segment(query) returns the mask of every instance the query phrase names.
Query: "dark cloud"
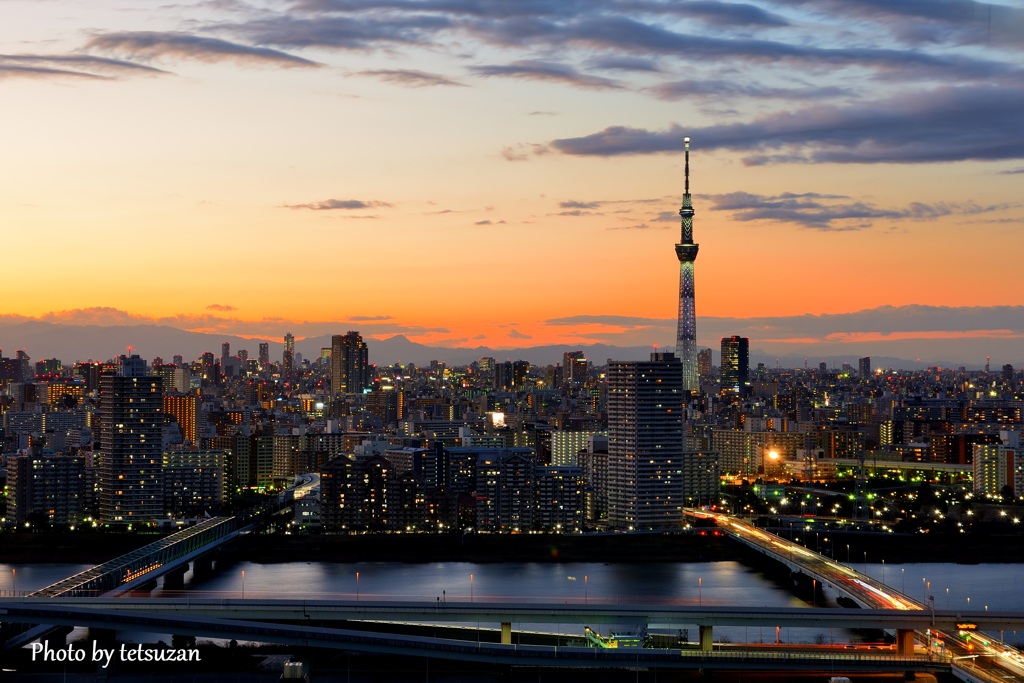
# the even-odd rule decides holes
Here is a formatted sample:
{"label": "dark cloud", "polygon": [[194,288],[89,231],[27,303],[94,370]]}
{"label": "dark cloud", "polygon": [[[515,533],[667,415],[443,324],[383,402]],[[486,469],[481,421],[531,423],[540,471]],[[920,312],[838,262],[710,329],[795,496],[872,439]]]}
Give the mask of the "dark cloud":
{"label": "dark cloud", "polygon": [[746,84],[737,80],[712,79],[708,80],[686,80],[667,82],[652,86],[646,89],[659,99],[670,101],[697,98],[707,98],[718,102],[718,98],[725,97],[735,98],[774,99],[795,101],[806,100],[832,100],[852,94],[850,89],[831,86],[827,87],[784,88],[767,86],[760,84]]}
{"label": "dark cloud", "polygon": [[533,337],[524,333],[519,332],[518,330],[513,329],[508,332],[508,336],[513,339],[517,339],[522,340],[530,339]]}
{"label": "dark cloud", "polygon": [[350,16],[325,16],[305,17],[291,14],[232,25],[222,24],[217,29],[238,34],[257,44],[266,44],[292,48],[306,48],[313,47],[360,50],[368,50],[399,45],[430,45],[435,41],[437,33],[451,27],[452,21],[446,17],[432,17],[417,13],[409,16],[391,16],[386,19]]}
{"label": "dark cloud", "polygon": [[360,316],[349,316],[348,320],[352,321],[361,322],[368,322],[377,321],[392,320],[394,316],[387,315],[365,316]]}
{"label": "dark cloud", "polygon": [[506,65],[483,65],[470,67],[470,71],[477,75],[487,77],[498,76],[532,80],[555,82],[568,84],[587,89],[617,89],[622,87],[618,82],[609,79],[581,74],[570,67],[559,64],[530,60],[524,60]]}
{"label": "dark cloud", "polygon": [[516,17],[531,17],[539,15],[558,16],[571,16],[581,12],[591,11],[599,4],[589,0],[517,0],[513,3],[506,0],[297,0],[296,7],[309,12],[343,13],[373,12],[384,10],[399,12],[431,13],[458,16],[484,17],[498,19],[506,19]]}
{"label": "dark cloud", "polygon": [[589,68],[600,70],[657,73],[661,71],[655,62],[648,59],[623,56],[621,57],[609,57],[597,59],[593,61],[589,64]]}
{"label": "dark cloud", "polygon": [[595,209],[601,206],[603,202],[597,201],[579,201],[572,200],[568,201],[559,202],[559,207],[565,209]]}
{"label": "dark cloud", "polygon": [[974,0],[903,0],[896,2],[885,0],[786,0],[787,6],[802,6],[807,10],[831,18],[842,16],[865,20],[889,28],[894,35],[911,44],[973,44],[1024,49],[1021,37],[1024,33],[1024,7],[978,2]]}
{"label": "dark cloud", "polygon": [[217,304],[211,304],[206,307],[207,310],[211,310],[221,312],[228,312],[237,310],[237,308],[233,306],[229,305]]}
{"label": "dark cloud", "polygon": [[414,70],[367,70],[356,73],[360,75],[374,77],[387,82],[408,87],[453,86],[464,86],[466,85],[438,75]]}
{"label": "dark cloud", "polygon": [[944,203],[935,204],[913,203],[898,209],[886,209],[861,201],[847,201],[847,197],[809,193],[800,194],[786,193],[775,196],[765,196],[742,192],[735,192],[711,197],[714,210],[732,212],[732,219],[745,222],[763,220],[794,224],[813,229],[835,231],[859,230],[871,227],[875,219],[906,220],[928,220],[949,215],[973,215],[1008,208],[1004,205],[982,207],[970,202],[960,205]]}
{"label": "dark cloud", "polygon": [[784,17],[769,12],[755,5],[729,2],[717,2],[709,0],[698,0],[690,2],[656,2],[648,0],[627,0],[619,4],[619,8],[630,13],[673,14],[689,19],[696,19],[710,25],[725,27],[757,27],[761,28],[784,27],[790,24]]}
{"label": "dark cloud", "polygon": [[285,208],[296,209],[325,210],[352,210],[376,208],[388,208],[394,206],[388,202],[374,201],[367,201],[351,199],[347,200],[330,199],[322,202],[290,205],[284,205]]}
{"label": "dark cloud", "polygon": [[99,35],[89,41],[86,47],[90,49],[127,54],[133,58],[152,59],[164,58],[197,60],[204,62],[218,62],[228,60],[245,64],[284,67],[317,67],[321,65],[312,61],[267,48],[247,46],[219,39],[182,33],[150,32],[124,32]]}
{"label": "dark cloud", "polygon": [[1024,89],[1015,90],[983,85],[939,88],[923,92],[908,92],[885,99],[846,107],[815,105],[793,111],[763,116],[751,122],[687,128],[675,124],[660,132],[617,125],[588,136],[552,141],[550,148],[565,154],[612,156],[627,154],[680,153],[684,136],[692,136],[695,149],[724,149],[748,153],[744,160],[749,164],[778,163],[913,163],[1024,158],[1024,127],[1020,126],[1019,113],[1024,106]]}

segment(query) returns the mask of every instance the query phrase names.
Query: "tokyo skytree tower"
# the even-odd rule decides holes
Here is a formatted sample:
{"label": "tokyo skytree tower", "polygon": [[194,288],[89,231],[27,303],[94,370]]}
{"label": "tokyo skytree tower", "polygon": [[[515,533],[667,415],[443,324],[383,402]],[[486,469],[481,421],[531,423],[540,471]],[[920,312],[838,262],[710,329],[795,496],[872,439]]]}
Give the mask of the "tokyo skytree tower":
{"label": "tokyo skytree tower", "polygon": [[681,241],[674,247],[680,263],[679,299],[676,354],[681,359],[683,371],[683,391],[695,392],[699,390],[699,380],[697,362],[694,269],[694,263],[697,256],[699,245],[693,242],[693,211],[689,185],[689,151],[690,137],[684,137],[685,153],[684,192],[679,213],[681,217]]}

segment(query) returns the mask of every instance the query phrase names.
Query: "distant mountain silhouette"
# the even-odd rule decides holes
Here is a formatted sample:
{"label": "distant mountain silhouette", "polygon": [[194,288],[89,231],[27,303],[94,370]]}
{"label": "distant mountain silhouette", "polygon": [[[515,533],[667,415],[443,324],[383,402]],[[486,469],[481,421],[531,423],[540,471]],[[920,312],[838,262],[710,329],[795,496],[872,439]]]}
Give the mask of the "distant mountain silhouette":
{"label": "distant mountain silhouette", "polygon": [[[203,352],[213,352],[219,359],[222,342],[230,342],[232,355],[245,348],[253,359],[262,340],[270,343],[271,360],[280,361],[283,348],[281,339],[255,339],[229,335],[191,332],[160,325],[111,326],[67,325],[36,321],[6,322],[0,319],[0,348],[6,357],[13,357],[18,349],[25,349],[34,362],[46,358],[60,358],[66,365],[79,360],[106,360],[131,351],[149,360],[159,356],[168,362],[178,353],[187,361],[196,360]],[[492,357],[498,360],[526,360],[535,365],[560,364],[565,351],[582,350],[594,365],[603,365],[609,360],[643,360],[649,358],[652,346],[570,345],[548,345],[510,349],[433,347],[413,342],[401,334],[385,339],[367,339],[371,363],[381,366],[395,363],[425,365],[434,359],[452,366],[466,365],[483,357]],[[870,355],[875,368],[921,369],[930,366],[980,368],[977,358],[967,363],[961,361],[912,360],[879,353],[872,355],[872,344],[859,345],[857,354],[837,355],[835,346],[807,345],[799,347],[803,354],[776,355],[752,348],[750,360],[752,368],[760,362],[770,368],[816,367],[824,361],[831,370],[849,362],[856,369],[858,355]],[[331,334],[296,340],[296,351],[309,361],[318,358],[322,347],[331,347]],[[973,354],[960,340],[949,340],[947,357],[964,358]],[[714,364],[718,364],[719,351],[716,345],[713,349]],[[909,355],[916,351],[911,342],[905,345]]]}

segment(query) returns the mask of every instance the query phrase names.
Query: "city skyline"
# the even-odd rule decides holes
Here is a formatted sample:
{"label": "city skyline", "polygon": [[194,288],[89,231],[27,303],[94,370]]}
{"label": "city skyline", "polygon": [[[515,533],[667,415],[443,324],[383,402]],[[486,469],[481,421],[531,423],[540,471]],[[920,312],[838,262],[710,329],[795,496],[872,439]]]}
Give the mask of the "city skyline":
{"label": "city skyline", "polygon": [[164,324],[188,330],[278,340],[360,330],[370,343],[399,333],[431,347],[672,344],[674,340],[678,209],[683,189],[683,137],[691,136],[702,246],[698,344],[714,348],[722,335],[749,336],[752,348],[803,356],[814,345],[857,356],[885,354],[880,344],[917,349],[889,354],[927,358],[931,344],[960,344],[974,363],[1022,361],[1000,353],[1024,337],[1024,285],[1009,277],[1023,241],[1019,189],[1024,143],[1017,121],[1024,10],[999,4],[838,2],[670,3],[629,1],[500,3],[379,0],[299,1],[285,13],[268,4],[203,3],[151,10],[123,2],[6,2],[0,8],[0,87],[7,93],[9,141],[0,206],[11,255],[0,281],[12,295],[0,312],[4,326],[26,319],[77,324]]}

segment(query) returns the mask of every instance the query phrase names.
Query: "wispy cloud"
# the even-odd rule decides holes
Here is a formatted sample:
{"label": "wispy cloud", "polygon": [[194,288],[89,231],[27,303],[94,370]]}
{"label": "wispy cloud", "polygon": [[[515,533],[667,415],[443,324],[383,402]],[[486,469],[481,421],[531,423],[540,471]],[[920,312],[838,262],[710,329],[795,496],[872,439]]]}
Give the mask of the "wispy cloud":
{"label": "wispy cloud", "polygon": [[284,67],[320,67],[318,63],[276,50],[239,44],[216,38],[171,32],[123,32],[103,34],[93,38],[85,45],[89,49],[128,55],[131,59],[181,59],[205,62],[218,62],[227,60],[246,65]]}
{"label": "wispy cloud", "polygon": [[676,320],[665,318],[656,318],[616,315],[593,315],[582,314],[548,319],[543,322],[548,325],[565,326],[592,325],[600,325],[631,328],[644,328],[654,326],[661,326],[670,323],[674,324]]}
{"label": "wispy cloud", "polygon": [[210,304],[205,309],[220,312],[229,312],[237,310],[235,306],[220,304]]}
{"label": "wispy cloud", "polygon": [[357,75],[373,77],[394,84],[414,88],[440,86],[453,86],[464,87],[466,85],[439,75],[413,70],[395,69],[382,69],[380,70],[366,70],[357,72]]}
{"label": "wispy cloud", "polygon": [[356,210],[378,208],[388,208],[393,207],[393,204],[380,201],[368,201],[352,199],[346,200],[331,199],[319,202],[300,204],[285,204],[284,207],[291,209],[303,209],[320,211],[333,210]]}
{"label": "wispy cloud", "polygon": [[160,75],[168,72],[153,67],[122,60],[83,55],[4,54],[0,56],[0,77],[43,78],[64,77],[107,80],[134,75]]}
{"label": "wispy cloud", "polygon": [[618,89],[624,87],[619,83],[610,79],[582,74],[568,66],[561,64],[531,60],[524,60],[505,65],[482,65],[470,67],[470,71],[477,75],[485,77],[492,77],[496,76],[568,84],[587,89]]}

